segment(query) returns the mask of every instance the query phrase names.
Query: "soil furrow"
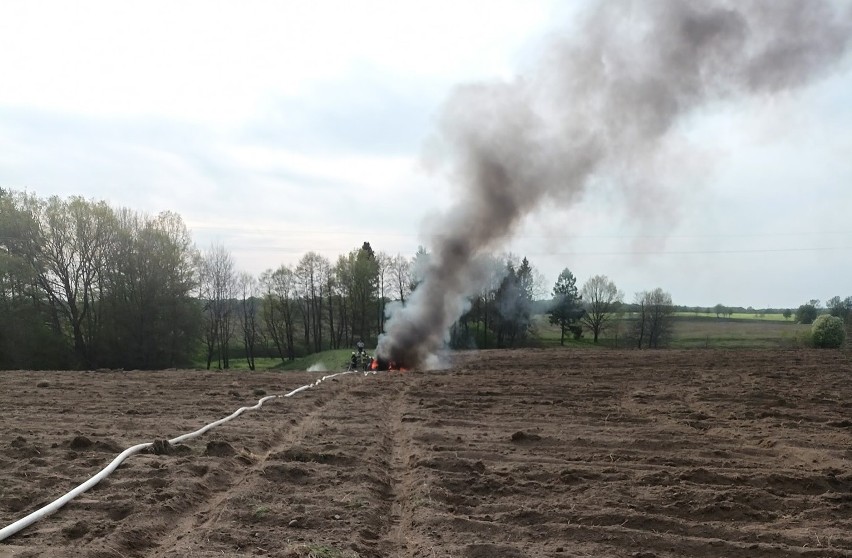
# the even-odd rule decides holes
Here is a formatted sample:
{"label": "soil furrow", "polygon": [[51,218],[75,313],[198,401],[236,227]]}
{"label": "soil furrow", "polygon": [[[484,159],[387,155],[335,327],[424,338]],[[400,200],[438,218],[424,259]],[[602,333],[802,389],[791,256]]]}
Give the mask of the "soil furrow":
{"label": "soil furrow", "polygon": [[[605,558],[737,557],[768,556],[852,557],[852,423],[852,359],[839,351],[635,351],[517,350],[459,353],[453,370],[348,377],[241,418],[193,443],[182,454],[134,456],[109,479],[65,509],[0,545],[0,557],[34,557],[275,556],[282,558],[492,558],[595,556]],[[168,438],[217,419],[265,391],[278,394],[316,377],[306,374],[170,371],[150,373],[12,372],[0,376],[0,431],[0,520],[9,522],[90,475],[123,448],[143,440]]]}
{"label": "soil furrow", "polygon": [[[210,533],[215,531],[217,523],[226,511],[228,503],[238,494],[253,492],[258,476],[262,474],[271,457],[293,446],[303,440],[310,425],[324,412],[324,408],[339,399],[343,391],[339,389],[332,389],[333,383],[323,383],[314,390],[325,389],[331,393],[321,394],[312,410],[296,419],[294,424],[280,426],[270,433],[271,446],[262,455],[252,456],[244,461],[245,466],[231,483],[192,510],[188,510],[185,516],[179,519],[171,530],[158,544],[158,548],[152,551],[148,556],[155,557],[177,557],[202,556],[201,550],[210,539]],[[286,405],[292,398],[276,400],[276,403]]]}
{"label": "soil furrow", "polygon": [[415,458],[411,445],[411,430],[404,421],[411,408],[410,383],[416,381],[416,377],[398,374],[393,402],[389,403],[386,422],[389,426],[389,476],[391,484],[387,500],[388,506],[388,522],[383,531],[383,555],[401,558],[409,557],[417,546],[416,534],[412,529],[411,507],[413,499],[414,485],[416,481],[411,465]]}

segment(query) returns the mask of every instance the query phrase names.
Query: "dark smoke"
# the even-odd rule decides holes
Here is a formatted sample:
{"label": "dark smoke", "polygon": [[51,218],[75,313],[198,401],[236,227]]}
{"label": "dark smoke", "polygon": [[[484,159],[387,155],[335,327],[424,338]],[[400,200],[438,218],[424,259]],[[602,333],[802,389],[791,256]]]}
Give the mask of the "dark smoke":
{"label": "dark smoke", "polygon": [[486,278],[480,259],[507,239],[524,216],[548,202],[565,205],[574,202],[593,178],[614,174],[637,177],[622,185],[631,200],[638,195],[628,189],[642,186],[643,162],[655,154],[665,136],[680,119],[704,105],[745,95],[768,94],[800,87],[826,74],[844,53],[852,32],[851,6],[828,0],[740,0],[736,1],[680,0],[599,1],[570,38],[555,38],[539,66],[529,75],[512,82],[477,84],[459,88],[447,103],[441,131],[448,150],[452,181],[461,189],[459,203],[442,219],[431,242],[433,248],[425,278],[406,303],[391,316],[377,349],[380,356],[415,367],[431,367],[431,359],[444,345],[448,329],[468,309],[468,301]]}

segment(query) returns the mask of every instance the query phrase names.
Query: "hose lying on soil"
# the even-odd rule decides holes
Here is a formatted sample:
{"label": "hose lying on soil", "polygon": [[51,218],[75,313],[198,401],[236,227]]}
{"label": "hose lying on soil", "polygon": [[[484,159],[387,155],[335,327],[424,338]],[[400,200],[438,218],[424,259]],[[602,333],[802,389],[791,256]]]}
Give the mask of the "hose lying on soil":
{"label": "hose lying on soil", "polygon": [[[109,475],[127,458],[152,446],[152,441],[135,445],[123,451],[109,464],[90,479],[59,498],[0,530],[0,542],[39,520],[55,512],[76,497],[93,487]],[[300,392],[316,386],[324,380],[347,374],[357,373],[359,371],[347,371],[324,376],[312,383],[301,386],[283,395],[272,395],[261,398],[254,406],[241,407],[229,416],[208,424],[197,430],[168,440],[168,444],[177,444],[199,436],[211,429],[237,417],[246,411],[258,409],[268,400],[284,397],[290,397]]]}

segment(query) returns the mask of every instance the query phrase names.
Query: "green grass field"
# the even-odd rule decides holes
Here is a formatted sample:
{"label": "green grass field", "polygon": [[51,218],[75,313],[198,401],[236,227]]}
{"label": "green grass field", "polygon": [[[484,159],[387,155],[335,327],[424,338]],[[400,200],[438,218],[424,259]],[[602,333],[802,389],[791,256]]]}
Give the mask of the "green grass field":
{"label": "green grass field", "polygon": [[754,320],[765,321],[792,322],[794,318],[787,319],[781,314],[740,313],[732,313],[731,315],[717,318],[715,313],[676,312],[675,312],[675,317],[692,318],[698,318],[718,320]]}
{"label": "green grass field", "polygon": [[351,349],[340,349],[338,350],[329,350],[299,358],[291,362],[280,363],[275,368],[283,370],[306,370],[314,366],[320,366],[331,372],[338,372],[347,369],[351,353]]}
{"label": "green grass field", "polygon": [[[255,358],[255,364],[256,370],[271,370],[294,371],[306,370],[314,366],[323,365],[320,367],[331,372],[337,372],[347,369],[351,353],[351,349],[342,349],[338,350],[329,350],[299,358],[292,361],[282,361],[277,358]],[[230,370],[250,370],[245,357],[231,358],[230,363]],[[192,367],[201,369],[206,368],[206,360],[198,359],[193,362]],[[216,368],[217,363],[214,361],[211,367]]]}
{"label": "green grass field", "polygon": [[777,320],[715,319],[678,317],[675,322],[671,346],[679,348],[705,347],[712,348],[759,348],[792,347],[803,345],[811,326]]}
{"label": "green grass field", "polygon": [[[672,336],[667,346],[674,348],[785,348],[806,346],[811,325],[798,324],[774,313],[761,316],[755,314],[737,313],[725,318],[716,318],[715,314],[698,314],[678,311],[675,315]],[[347,370],[351,349],[329,350],[284,362],[276,358],[256,358],[256,370],[280,370],[285,371],[306,370],[317,365],[324,371],[335,372]],[[596,345],[588,331],[578,340],[573,339],[569,333],[565,340],[565,347],[600,349],[615,347],[623,348],[632,347],[633,343],[629,338],[633,318],[628,314],[617,322],[613,328],[603,333]],[[558,327],[550,324],[547,315],[533,316],[533,332],[529,340],[530,346],[553,347],[560,345],[560,331]],[[233,358],[230,363],[232,370],[249,370],[245,358]],[[205,368],[206,361],[198,359],[193,365],[198,368]],[[367,353],[374,354],[374,348],[370,348]]]}
{"label": "green grass field", "polygon": [[[770,348],[803,346],[811,326],[783,320],[735,318],[711,318],[690,313],[676,313],[672,335],[669,346],[676,348]],[[625,333],[629,332],[632,324],[629,316],[621,320],[614,329],[604,333],[599,340],[598,347],[624,347],[628,344]],[[550,325],[546,316],[536,316],[534,322],[539,341],[542,346],[558,346],[560,341],[560,329],[556,326]],[[590,332],[585,331],[582,340],[566,339],[565,346],[580,347],[594,347]]]}

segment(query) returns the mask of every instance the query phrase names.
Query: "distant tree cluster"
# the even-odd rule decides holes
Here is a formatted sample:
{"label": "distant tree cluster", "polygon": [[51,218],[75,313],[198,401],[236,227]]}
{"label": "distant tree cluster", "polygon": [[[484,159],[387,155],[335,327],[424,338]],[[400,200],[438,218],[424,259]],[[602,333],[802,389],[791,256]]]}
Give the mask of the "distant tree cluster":
{"label": "distant tree cluster", "polygon": [[[492,258],[482,266],[491,270],[483,288],[471,300],[470,308],[451,329],[450,336],[451,347],[460,348],[515,347],[525,345],[533,331],[533,317],[535,313],[535,301],[541,289],[542,278],[525,256],[519,262],[514,255],[509,254],[501,258]],[[414,267],[419,268],[424,265],[429,256],[424,251],[418,254],[420,261],[415,263]]]}
{"label": "distant tree cluster", "polygon": [[283,265],[274,270],[270,269],[261,274],[259,281],[259,317],[256,336],[265,347],[283,360],[292,360],[299,354],[349,347],[359,338],[373,342],[384,327],[387,303],[395,300],[404,301],[411,289],[411,262],[401,255],[394,256],[374,251],[369,242],[365,242],[360,248],[340,256],[334,264],[327,258],[315,252],[306,253],[295,267]]}
{"label": "distant tree cluster", "polygon": [[844,299],[838,296],[834,296],[826,302],[826,307],[828,310],[830,315],[838,318],[846,325],[852,325],[852,296],[849,296]]}
{"label": "distant tree cluster", "polygon": [[31,195],[0,190],[0,339],[0,368],[94,368],[98,367],[163,368],[187,363],[193,355],[198,325],[198,304],[193,294],[195,286],[195,251],[181,217],[167,211],[153,218],[77,197],[39,199]]}
{"label": "distant tree cluster", "polygon": [[731,308],[727,307],[720,303],[713,306],[713,311],[717,318],[726,317],[731,317],[735,311]]}
{"label": "distant tree cluster", "polygon": [[831,316],[839,318],[840,322],[845,325],[852,325],[852,295],[842,299],[840,296],[834,296],[826,301],[824,311],[821,307],[821,301],[818,299],[812,299],[798,307],[795,313],[795,321],[802,324],[813,324],[819,315],[824,312]]}
{"label": "distant tree cluster", "polygon": [[633,304],[625,304],[623,294],[608,276],[597,275],[590,278],[578,289],[575,275],[566,267],[557,280],[553,290],[553,300],[549,312],[550,323],[560,327],[560,342],[563,346],[569,336],[576,340],[582,338],[585,331],[591,333],[593,342],[597,343],[604,332],[614,329],[617,336],[623,318],[628,327],[623,336],[627,343],[639,348],[660,348],[666,346],[671,338],[675,309],[670,294],[659,288],[653,290],[636,293]]}

